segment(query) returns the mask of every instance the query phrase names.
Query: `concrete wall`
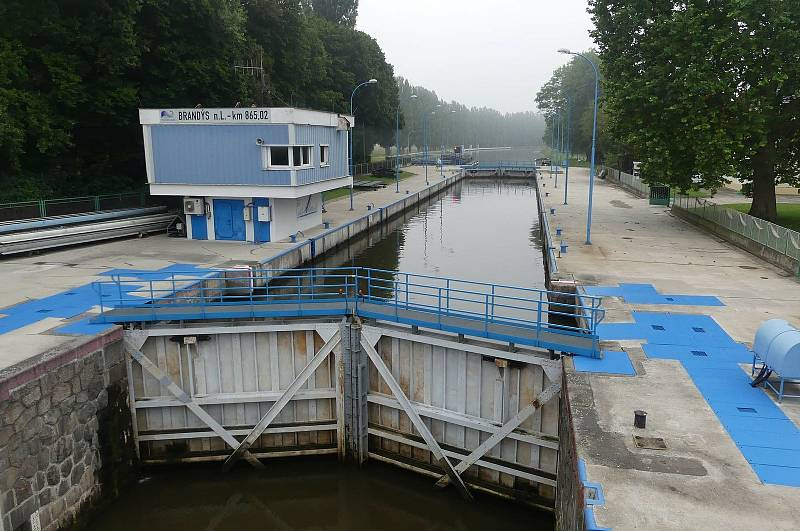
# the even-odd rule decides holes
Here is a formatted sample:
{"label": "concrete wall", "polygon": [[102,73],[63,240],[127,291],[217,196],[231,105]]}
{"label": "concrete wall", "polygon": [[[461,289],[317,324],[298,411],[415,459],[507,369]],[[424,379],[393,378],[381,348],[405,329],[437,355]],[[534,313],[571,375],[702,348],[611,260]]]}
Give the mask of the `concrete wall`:
{"label": "concrete wall", "polygon": [[768,262],[796,275],[800,276],[800,261],[794,259],[786,255],[768,247],[745,236],[732,231],[727,228],[712,221],[703,218],[673,204],[671,211],[677,216],[697,226],[705,229],[733,244]]}
{"label": "concrete wall", "polygon": [[0,531],[31,530],[31,515],[40,519],[41,529],[53,530],[65,527],[76,521],[79,512],[100,501],[104,494],[113,494],[132,474],[135,463],[127,393],[127,381],[120,341],[121,330],[116,328],[110,332],[67,348],[45,354],[6,370],[0,376]]}

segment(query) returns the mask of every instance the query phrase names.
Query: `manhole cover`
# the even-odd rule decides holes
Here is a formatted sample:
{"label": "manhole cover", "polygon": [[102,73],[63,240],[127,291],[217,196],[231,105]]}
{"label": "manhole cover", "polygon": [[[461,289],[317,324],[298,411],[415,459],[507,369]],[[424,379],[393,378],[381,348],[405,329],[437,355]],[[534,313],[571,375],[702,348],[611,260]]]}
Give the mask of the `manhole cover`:
{"label": "manhole cover", "polygon": [[638,436],[634,435],[634,439],[635,445],[639,448],[644,449],[648,449],[659,450],[666,449],[667,447],[663,438],[655,437],[646,437]]}

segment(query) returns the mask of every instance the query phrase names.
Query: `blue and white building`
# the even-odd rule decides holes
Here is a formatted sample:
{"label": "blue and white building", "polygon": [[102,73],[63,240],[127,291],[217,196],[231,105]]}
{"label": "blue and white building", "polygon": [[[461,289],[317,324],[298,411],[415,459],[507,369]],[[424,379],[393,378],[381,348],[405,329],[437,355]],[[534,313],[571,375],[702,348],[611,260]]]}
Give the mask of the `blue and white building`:
{"label": "blue and white building", "polygon": [[143,130],[147,177],[151,195],[182,196],[187,222],[187,234],[190,239],[205,240],[242,241],[258,243],[280,240],[322,223],[322,192],[352,184],[352,177],[348,175],[348,130],[355,123],[352,116],[294,108],[195,108],[191,109],[140,109],[140,120]]}

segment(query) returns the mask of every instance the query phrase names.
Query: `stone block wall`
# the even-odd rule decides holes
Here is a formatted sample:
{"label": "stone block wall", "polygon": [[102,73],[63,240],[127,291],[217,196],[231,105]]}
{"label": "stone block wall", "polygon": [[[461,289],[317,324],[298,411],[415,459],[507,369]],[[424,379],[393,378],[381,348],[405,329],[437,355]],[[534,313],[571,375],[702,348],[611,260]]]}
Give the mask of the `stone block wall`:
{"label": "stone block wall", "polygon": [[31,530],[31,515],[38,515],[42,530],[56,530],[78,523],[84,510],[101,500],[105,490],[117,490],[124,482],[123,477],[135,469],[135,452],[132,439],[125,364],[121,346],[121,330],[117,329],[90,340],[83,340],[54,352],[49,352],[0,372],[0,531]]}

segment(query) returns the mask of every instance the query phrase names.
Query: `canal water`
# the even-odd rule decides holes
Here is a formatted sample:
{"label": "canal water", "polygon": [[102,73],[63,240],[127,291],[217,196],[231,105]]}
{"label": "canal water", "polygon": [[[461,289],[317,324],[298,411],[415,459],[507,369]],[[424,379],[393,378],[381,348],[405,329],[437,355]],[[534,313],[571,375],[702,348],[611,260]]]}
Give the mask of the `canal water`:
{"label": "canal water", "polygon": [[[292,459],[267,462],[266,471],[255,471],[244,465],[223,476],[219,465],[154,470],[107,508],[89,525],[91,530],[147,531],[202,530],[273,530],[366,530],[523,530],[553,529],[552,515],[490,496],[478,496],[473,504],[461,500],[453,489],[437,489],[430,478],[371,461],[364,469],[341,465],[332,459]],[[534,181],[507,179],[467,179],[382,229],[345,245],[317,261],[318,266],[361,266],[539,288],[545,283]]]}

